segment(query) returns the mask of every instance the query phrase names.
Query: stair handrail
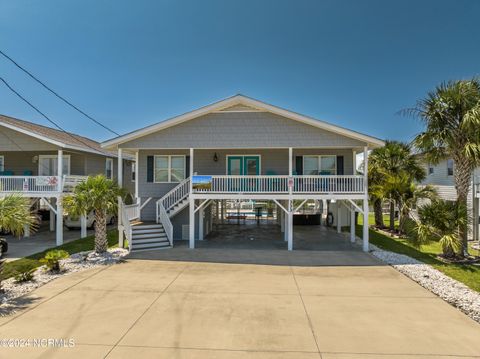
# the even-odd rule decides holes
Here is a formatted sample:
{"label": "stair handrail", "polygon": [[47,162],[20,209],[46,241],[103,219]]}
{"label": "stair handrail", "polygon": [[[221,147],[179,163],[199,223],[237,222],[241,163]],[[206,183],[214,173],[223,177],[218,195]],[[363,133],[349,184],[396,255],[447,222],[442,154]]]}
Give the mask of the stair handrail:
{"label": "stair handrail", "polygon": [[156,202],[156,215],[157,223],[161,223],[163,226],[167,237],[169,241],[171,246],[173,246],[173,225],[167,212],[189,195],[190,191],[190,176],[182,181],[176,186],[168,192]]}
{"label": "stair handrail", "polygon": [[173,225],[167,212],[165,208],[162,203],[160,203],[159,208],[159,219],[165,231],[166,236],[169,241],[171,247],[172,246],[173,248]]}
{"label": "stair handrail", "polygon": [[157,203],[162,202],[164,207],[167,212],[172,208],[179,202],[189,195],[190,191],[190,179],[192,178],[188,177],[182,181],[157,201]]}
{"label": "stair handrail", "polygon": [[121,217],[121,223],[126,240],[127,238],[129,252],[131,252],[132,248],[132,227],[126,211],[125,210],[125,205],[122,199],[120,197],[119,200],[120,209]]}

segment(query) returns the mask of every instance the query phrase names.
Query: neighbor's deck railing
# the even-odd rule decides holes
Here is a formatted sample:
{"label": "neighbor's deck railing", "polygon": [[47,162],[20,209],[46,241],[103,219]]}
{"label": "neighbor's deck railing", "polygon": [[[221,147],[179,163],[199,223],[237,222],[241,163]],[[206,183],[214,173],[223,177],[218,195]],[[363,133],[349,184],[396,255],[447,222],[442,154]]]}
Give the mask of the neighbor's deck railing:
{"label": "neighbor's deck railing", "polygon": [[86,180],[87,176],[66,175],[62,177],[56,176],[0,176],[0,193],[25,193],[38,194],[56,192],[72,192],[76,185]]}
{"label": "neighbor's deck railing", "polygon": [[60,192],[62,187],[60,177],[56,176],[0,176],[0,192],[14,193],[15,192],[43,193],[50,192]]}
{"label": "neighbor's deck railing", "polygon": [[196,193],[291,193],[295,194],[304,193],[364,193],[364,177],[357,175],[338,175],[294,176],[290,177],[285,175],[281,176],[267,176],[263,175],[257,176],[230,176],[228,175],[220,176],[215,175],[211,177],[211,184],[205,183],[198,185],[193,185],[193,192]]}

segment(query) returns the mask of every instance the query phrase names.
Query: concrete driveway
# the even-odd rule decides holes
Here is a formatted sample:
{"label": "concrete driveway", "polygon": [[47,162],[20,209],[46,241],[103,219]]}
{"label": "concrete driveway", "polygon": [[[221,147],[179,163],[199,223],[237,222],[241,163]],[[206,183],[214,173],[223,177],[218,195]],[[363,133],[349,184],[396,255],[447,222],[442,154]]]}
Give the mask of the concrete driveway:
{"label": "concrete driveway", "polygon": [[[125,263],[70,275],[50,283],[19,301],[17,305],[26,307],[14,316],[0,318],[0,338],[62,338],[75,340],[75,347],[55,349],[29,347],[20,349],[0,348],[0,358],[133,358],[279,358],[283,359],[296,358],[460,358],[480,356],[480,325],[390,267],[382,265],[366,253],[355,252],[358,261],[345,262],[346,252],[324,252],[324,258],[329,258],[328,265],[308,264],[313,252],[295,251],[286,257],[290,264],[275,265],[208,262],[204,251],[203,262],[181,261],[181,253],[188,249],[162,251],[165,257],[169,251],[175,260],[153,260],[151,255],[138,255]],[[219,249],[215,255],[218,261],[232,255],[249,258],[247,251],[234,252]],[[250,251],[250,255],[273,257],[287,251]]]}

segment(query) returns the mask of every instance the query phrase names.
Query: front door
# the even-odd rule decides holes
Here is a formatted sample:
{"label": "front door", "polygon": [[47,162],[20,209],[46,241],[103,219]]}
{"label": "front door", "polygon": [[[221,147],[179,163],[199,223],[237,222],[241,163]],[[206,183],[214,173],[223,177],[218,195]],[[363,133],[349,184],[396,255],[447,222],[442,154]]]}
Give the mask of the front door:
{"label": "front door", "polygon": [[260,156],[228,156],[227,167],[227,175],[260,175]]}

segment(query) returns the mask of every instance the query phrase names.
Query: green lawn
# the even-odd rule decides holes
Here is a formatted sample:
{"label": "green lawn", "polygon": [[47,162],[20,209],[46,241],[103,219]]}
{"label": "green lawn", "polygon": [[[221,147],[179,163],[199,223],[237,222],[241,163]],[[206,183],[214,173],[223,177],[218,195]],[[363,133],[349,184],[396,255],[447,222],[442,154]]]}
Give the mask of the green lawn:
{"label": "green lawn", "polygon": [[[463,283],[472,289],[480,292],[480,266],[452,264],[447,264],[440,261],[435,257],[441,252],[441,247],[438,242],[433,242],[418,249],[413,247],[411,243],[405,238],[393,238],[371,229],[369,238],[371,243],[381,248],[389,251],[406,255],[431,265],[448,276]],[[361,236],[362,232],[362,227],[357,225],[357,235]],[[480,255],[478,251],[471,249],[470,253],[474,255]]]}
{"label": "green lawn", "polygon": [[[384,225],[387,227],[389,227],[390,223],[390,219],[388,214],[384,214],[383,217]],[[374,213],[370,212],[369,215],[369,225],[375,225],[375,222]],[[363,224],[363,217],[364,216],[360,215],[358,217],[358,224],[361,225]],[[398,219],[396,219],[395,222],[395,227],[398,227]]]}
{"label": "green lawn", "polygon": [[[5,263],[2,278],[6,279],[13,276],[17,273],[38,267],[42,265],[39,260],[44,257],[47,252],[53,249],[59,249],[64,250],[70,254],[72,254],[84,251],[93,250],[94,246],[94,235],[85,238],[72,241],[64,244],[60,246],[43,251],[24,258],[19,259],[14,261]],[[118,231],[112,230],[107,232],[108,242],[109,247],[113,247],[118,246]]]}

